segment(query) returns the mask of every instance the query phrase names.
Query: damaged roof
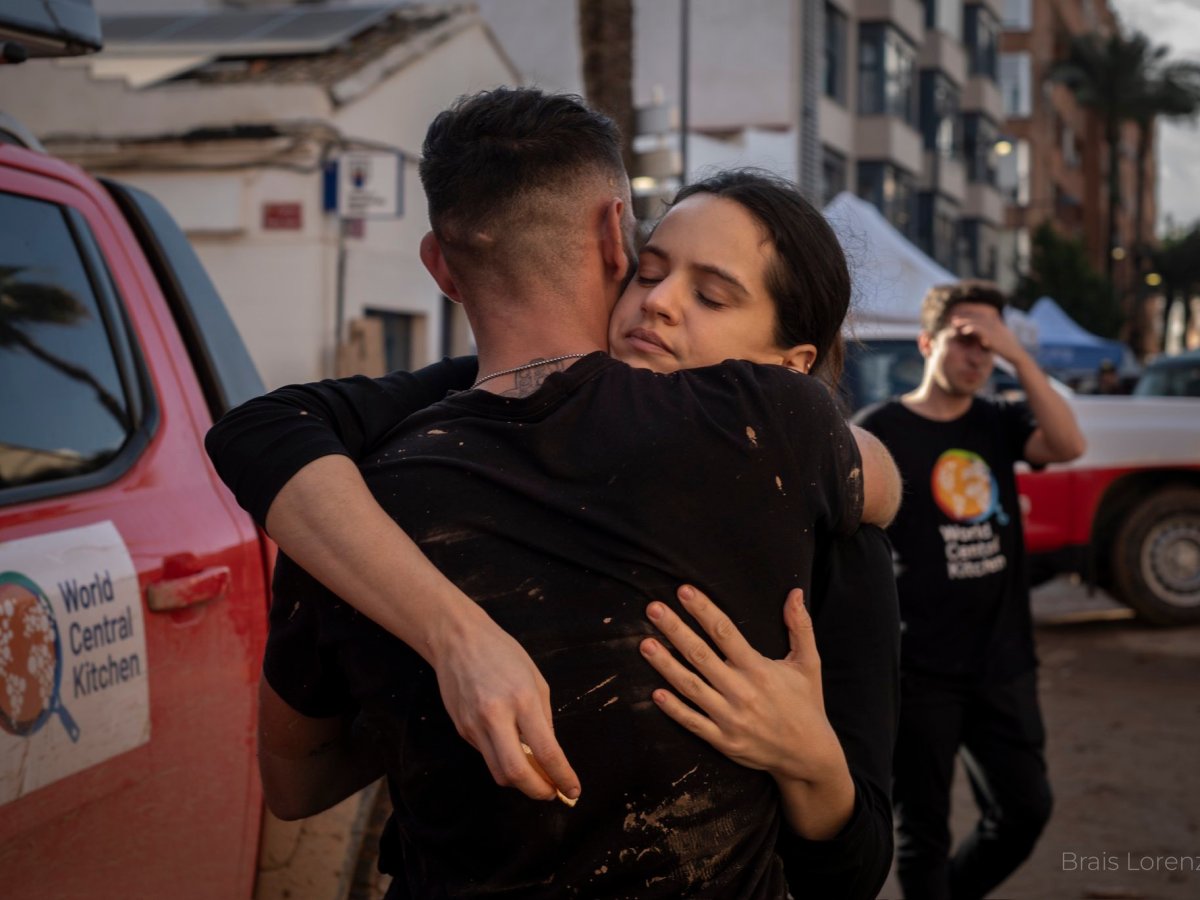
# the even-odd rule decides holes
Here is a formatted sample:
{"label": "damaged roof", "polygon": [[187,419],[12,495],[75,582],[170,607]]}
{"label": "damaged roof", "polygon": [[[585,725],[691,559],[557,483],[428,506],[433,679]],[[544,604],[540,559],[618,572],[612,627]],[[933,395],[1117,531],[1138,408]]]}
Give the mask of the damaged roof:
{"label": "damaged roof", "polygon": [[[473,4],[441,5],[421,3],[395,3],[377,6],[328,9],[304,6],[268,11],[231,11],[215,13],[128,15],[104,17],[102,25],[106,38],[106,52],[100,57],[116,63],[118,57],[134,64],[136,60],[189,59],[191,63],[169,77],[171,81],[214,85],[247,83],[274,84],[308,84],[332,88],[391,54],[394,60],[388,71],[396,71],[463,26],[479,20]],[[397,56],[397,47],[412,51]]]}

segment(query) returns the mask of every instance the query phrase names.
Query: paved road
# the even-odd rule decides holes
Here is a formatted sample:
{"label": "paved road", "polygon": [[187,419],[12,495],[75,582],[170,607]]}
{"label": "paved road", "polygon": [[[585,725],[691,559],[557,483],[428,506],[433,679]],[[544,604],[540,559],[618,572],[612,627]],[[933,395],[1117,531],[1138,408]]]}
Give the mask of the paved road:
{"label": "paved road", "polygon": [[[1041,669],[1041,693],[1049,738],[1048,761],[1056,797],[1055,815],[1029,862],[992,897],[1043,900],[1143,898],[1200,899],[1200,679],[1200,627],[1165,630],[1144,625],[1104,594],[1089,596],[1084,589],[1061,580],[1035,590],[1034,604]],[[975,810],[968,786],[959,771],[952,824],[957,837],[974,825]],[[880,897],[899,897],[894,881],[889,881]]]}

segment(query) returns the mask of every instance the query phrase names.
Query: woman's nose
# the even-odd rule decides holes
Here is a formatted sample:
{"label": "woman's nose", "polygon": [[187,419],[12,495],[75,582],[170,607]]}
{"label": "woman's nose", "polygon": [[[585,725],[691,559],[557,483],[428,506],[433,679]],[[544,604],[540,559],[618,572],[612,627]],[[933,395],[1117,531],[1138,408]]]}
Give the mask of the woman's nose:
{"label": "woman's nose", "polygon": [[646,312],[671,324],[678,323],[680,305],[678,295],[679,289],[674,279],[669,277],[662,280],[651,289],[646,296],[643,305]]}

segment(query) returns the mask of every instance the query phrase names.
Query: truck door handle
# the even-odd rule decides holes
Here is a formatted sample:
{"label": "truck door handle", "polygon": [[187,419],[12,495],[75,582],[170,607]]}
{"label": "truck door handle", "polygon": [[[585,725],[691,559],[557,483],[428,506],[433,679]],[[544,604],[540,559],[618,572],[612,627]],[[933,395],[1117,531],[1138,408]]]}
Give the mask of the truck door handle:
{"label": "truck door handle", "polygon": [[214,566],[195,573],[176,578],[165,578],[147,586],[147,603],[152,612],[166,612],[179,610],[224,598],[228,594],[231,582],[231,569],[227,566]]}

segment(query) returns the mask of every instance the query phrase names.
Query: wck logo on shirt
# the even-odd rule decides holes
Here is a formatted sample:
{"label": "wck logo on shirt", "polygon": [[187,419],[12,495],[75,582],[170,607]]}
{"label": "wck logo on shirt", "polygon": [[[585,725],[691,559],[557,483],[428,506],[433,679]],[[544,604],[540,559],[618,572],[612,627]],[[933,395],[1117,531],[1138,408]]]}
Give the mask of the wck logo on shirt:
{"label": "wck logo on shirt", "polygon": [[997,481],[985,460],[975,452],[959,449],[949,449],[942,454],[933,468],[932,477],[933,496],[940,509],[949,517],[959,522],[970,524],[984,521],[995,514],[1000,525],[1007,525],[1008,518],[999,504],[999,493]]}
{"label": "wck logo on shirt", "polygon": [[1002,528],[1010,521],[1000,504],[998,483],[986,461],[976,453],[961,449],[951,449],[944,452],[933,467],[931,486],[934,501],[944,514],[956,523],[938,526],[944,542],[948,577],[953,580],[979,578],[1001,572],[1006,568],[1007,560],[1001,549],[1001,540],[990,519]]}

